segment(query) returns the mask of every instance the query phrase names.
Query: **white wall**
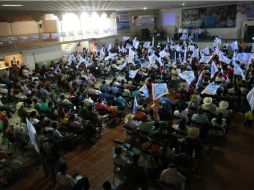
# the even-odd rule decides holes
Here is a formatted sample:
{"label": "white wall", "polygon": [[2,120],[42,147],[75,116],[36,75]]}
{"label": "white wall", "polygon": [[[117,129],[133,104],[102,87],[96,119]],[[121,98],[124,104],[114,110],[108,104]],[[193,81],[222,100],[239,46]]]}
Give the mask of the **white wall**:
{"label": "white wall", "polygon": [[[234,27],[236,28],[219,28],[207,29],[207,30],[210,34],[214,36],[218,36],[223,39],[236,39],[240,38],[239,33],[240,28]],[[162,25],[161,19],[163,11],[164,12],[172,12],[176,13],[176,24],[177,25],[172,26],[163,27],[167,34],[168,35],[171,37],[173,37],[174,33],[174,30],[175,26],[179,27],[180,26],[182,25],[182,9],[187,9],[185,8],[176,8],[174,9],[161,9],[160,12],[160,25]],[[196,7],[192,7],[190,8],[194,8]]]}

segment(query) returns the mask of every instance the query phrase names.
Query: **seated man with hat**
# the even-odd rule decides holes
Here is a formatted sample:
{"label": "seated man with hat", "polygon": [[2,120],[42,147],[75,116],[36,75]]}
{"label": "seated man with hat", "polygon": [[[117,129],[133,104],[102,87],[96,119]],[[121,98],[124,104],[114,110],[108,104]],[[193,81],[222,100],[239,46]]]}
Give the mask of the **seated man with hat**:
{"label": "seated man with hat", "polygon": [[211,102],[214,100],[210,97],[206,97],[203,99],[203,103],[202,106],[201,106],[204,111],[207,111],[213,114],[215,114],[217,106]]}
{"label": "seated man with hat", "polygon": [[232,110],[228,110],[229,104],[227,101],[220,101],[219,103],[219,107],[216,108],[216,114],[217,116],[220,112],[223,116],[223,118],[227,118],[226,119],[230,117],[231,111]]}

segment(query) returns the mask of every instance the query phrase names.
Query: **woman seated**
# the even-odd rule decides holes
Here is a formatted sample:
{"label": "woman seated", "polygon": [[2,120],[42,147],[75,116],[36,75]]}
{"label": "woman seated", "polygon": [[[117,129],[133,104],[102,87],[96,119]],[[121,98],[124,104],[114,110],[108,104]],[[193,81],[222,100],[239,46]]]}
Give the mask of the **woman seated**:
{"label": "woman seated", "polygon": [[77,120],[74,114],[70,115],[68,124],[69,126],[74,128],[77,129],[83,129],[83,125]]}

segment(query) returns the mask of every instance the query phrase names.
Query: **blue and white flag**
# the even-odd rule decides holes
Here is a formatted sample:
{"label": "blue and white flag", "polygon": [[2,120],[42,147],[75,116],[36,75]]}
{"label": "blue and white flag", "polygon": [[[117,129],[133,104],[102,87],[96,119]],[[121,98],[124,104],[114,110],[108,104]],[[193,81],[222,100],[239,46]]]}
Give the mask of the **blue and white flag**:
{"label": "blue and white flag", "polygon": [[238,53],[236,56],[236,60],[240,62],[242,64],[248,64],[249,62],[249,61],[251,54],[249,53]]}
{"label": "blue and white flag", "polygon": [[163,58],[167,56],[167,52],[164,50],[162,50],[159,54],[161,58]]}
{"label": "blue and white flag", "polygon": [[57,74],[61,73],[60,65],[58,64],[54,70],[55,73]]}
{"label": "blue and white flag", "polygon": [[194,57],[199,58],[199,48],[195,49],[194,50],[191,57]]}
{"label": "blue and white flag", "polygon": [[68,65],[71,65],[73,60],[73,58],[71,54],[68,58]]}
{"label": "blue and white flag", "polygon": [[249,92],[247,95],[247,97],[246,97],[249,104],[251,108],[251,112],[252,111],[254,110],[254,86]]}
{"label": "blue and white flag", "polygon": [[231,43],[230,46],[234,52],[235,51],[238,50],[238,43],[239,42],[235,41]]}
{"label": "blue and white flag", "polygon": [[122,50],[119,44],[118,46],[118,52],[122,52]]}
{"label": "blue and white flag", "polygon": [[199,76],[198,79],[197,83],[196,84],[196,89],[198,89],[198,85],[201,83],[204,71],[202,71]]}
{"label": "blue and white flag", "polygon": [[241,76],[244,81],[245,79],[245,75],[241,67],[236,63],[234,63],[234,74],[236,75],[240,75]]}
{"label": "blue and white flag", "polygon": [[138,105],[137,100],[135,95],[133,106],[133,113],[134,115],[137,111],[137,109]]}
{"label": "blue and white flag", "polygon": [[214,60],[211,65],[210,72],[211,73],[210,78],[214,78],[213,77],[218,71],[218,69],[215,63],[214,64]]}
{"label": "blue and white flag", "polygon": [[123,53],[126,53],[127,52],[127,48],[126,50],[122,45],[121,51],[122,50]]}
{"label": "blue and white flag", "polygon": [[181,34],[183,35],[179,38],[182,40],[187,40],[188,38],[187,34]]}
{"label": "blue and white flag", "polygon": [[155,40],[153,36],[152,41],[152,46],[153,48],[155,44]]}
{"label": "blue and white flag", "polygon": [[145,43],[144,41],[143,47],[147,49],[150,47],[150,43],[152,42],[147,41]]}
{"label": "blue and white flag", "polygon": [[111,42],[108,47],[108,51],[110,51],[112,48]]}
{"label": "blue and white flag", "polygon": [[207,56],[210,55],[210,52],[208,47],[207,47],[203,49],[203,53]]}
{"label": "blue and white flag", "polygon": [[30,139],[31,144],[33,145],[37,153],[40,153],[40,151],[37,141],[37,136],[36,131],[34,127],[30,121],[26,118],[26,124],[28,132]]}
{"label": "blue and white flag", "polygon": [[220,38],[216,37],[215,36],[214,42],[214,46],[219,46],[222,42]]}
{"label": "blue and white flag", "polygon": [[106,56],[105,55],[103,48],[100,50],[100,57]]}
{"label": "blue and white flag", "polygon": [[138,47],[140,43],[137,39],[136,41],[136,37],[133,41],[133,47],[136,49],[138,49]]}
{"label": "blue and white flag", "polygon": [[185,48],[184,53],[183,63],[186,63],[187,59],[187,48]]}
{"label": "blue and white flag", "polygon": [[177,51],[175,51],[173,64],[176,64],[177,63],[176,52]]}
{"label": "blue and white flag", "polygon": [[135,54],[137,53],[134,53],[136,52],[131,49],[129,49],[129,56],[133,61],[135,57]]}
{"label": "blue and white flag", "polygon": [[118,66],[118,70],[122,70],[127,64],[126,62]]}
{"label": "blue and white flag", "polygon": [[186,81],[189,86],[191,83],[195,78],[194,72],[192,71],[185,71],[179,74],[180,78],[185,79],[183,80],[187,80]]}
{"label": "blue and white flag", "polygon": [[129,73],[129,78],[130,78],[134,79],[139,69],[135,70],[130,70]]}
{"label": "blue and white flag", "polygon": [[126,45],[126,49],[132,49],[134,47],[132,45],[128,44]]}
{"label": "blue and white flag", "polygon": [[223,62],[227,64],[230,64],[231,60],[222,53],[220,51],[219,56],[219,61]]}
{"label": "blue and white flag", "polygon": [[130,37],[128,36],[123,36],[123,40],[124,42],[129,40]]}
{"label": "blue and white flag", "polygon": [[198,61],[201,63],[209,63],[209,60],[210,62],[213,57],[214,56],[212,56],[205,56],[201,57],[202,58]]}
{"label": "blue and white flag", "polygon": [[161,67],[162,66],[163,66],[162,60],[160,56],[158,59],[157,57],[157,60]]}
{"label": "blue and white flag", "polygon": [[216,95],[217,91],[220,87],[220,85],[215,85],[214,83],[210,83],[210,84],[206,86],[206,88],[200,93],[203,94]]}
{"label": "blue and white flag", "polygon": [[152,90],[153,100],[156,100],[167,94],[169,94],[168,88],[166,83],[153,83],[152,86]]}
{"label": "blue and white flag", "polygon": [[141,93],[142,91],[145,97],[149,97],[149,92],[146,84],[144,84],[139,90]]}

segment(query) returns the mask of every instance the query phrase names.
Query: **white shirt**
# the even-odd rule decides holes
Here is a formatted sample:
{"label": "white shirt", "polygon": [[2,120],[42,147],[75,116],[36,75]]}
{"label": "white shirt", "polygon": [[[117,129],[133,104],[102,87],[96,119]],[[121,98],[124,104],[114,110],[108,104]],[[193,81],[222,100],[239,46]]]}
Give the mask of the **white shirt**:
{"label": "white shirt", "polygon": [[179,28],[178,31],[178,33],[183,33],[183,29],[181,28]]}

